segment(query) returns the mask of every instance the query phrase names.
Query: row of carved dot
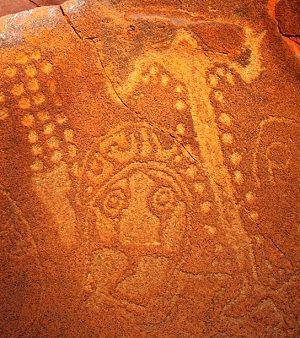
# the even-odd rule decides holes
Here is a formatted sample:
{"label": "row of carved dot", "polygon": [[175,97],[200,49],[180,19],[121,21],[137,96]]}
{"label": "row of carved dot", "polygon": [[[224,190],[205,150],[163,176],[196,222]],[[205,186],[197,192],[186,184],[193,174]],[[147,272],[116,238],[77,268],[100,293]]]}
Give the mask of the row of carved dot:
{"label": "row of carved dot", "polygon": [[[229,114],[225,113],[220,113],[219,120],[224,126],[228,127],[232,126],[232,118]],[[229,157],[230,161],[233,165],[238,166],[242,160],[242,155],[238,152],[233,152]],[[241,185],[244,183],[244,178],[242,172],[239,170],[235,170],[233,174],[233,178],[236,184]],[[223,144],[228,145],[232,145],[234,140],[233,135],[227,132],[223,133],[221,137]],[[227,76],[227,81],[232,84],[234,84],[233,78],[231,73],[225,74],[222,69],[218,68],[216,73],[220,76]],[[254,202],[255,198],[254,194],[250,191],[246,193],[245,198],[246,202],[251,204]],[[219,78],[211,74],[209,79],[212,86],[216,87],[218,83]],[[251,211],[249,216],[252,220],[256,221],[260,215],[255,211]],[[215,97],[217,101],[223,101],[223,94],[219,91],[215,91]]]}
{"label": "row of carved dot", "polygon": [[[26,114],[22,117],[21,122],[23,126],[28,127],[32,127],[38,122],[47,123],[47,125],[43,128],[45,128],[50,131],[50,132],[44,132],[50,134],[51,133],[51,129],[53,131],[55,127],[54,123],[50,122],[49,124],[49,120],[51,120],[51,115],[47,112],[49,111],[40,111],[36,113],[37,118],[32,114]],[[68,120],[65,116],[61,114],[57,114],[55,117],[56,122],[61,125],[62,124],[63,124]]]}
{"label": "row of carved dot", "polygon": [[[155,66],[152,66],[149,71],[149,75],[147,74],[142,77],[142,81],[146,84],[148,84],[151,80],[155,82],[159,81],[158,80],[157,76],[159,75],[159,68]],[[185,110],[188,106],[183,100],[179,99],[175,101],[174,108],[180,112]],[[162,75],[161,73],[161,80],[162,85],[167,86],[170,80],[170,78],[167,74],[163,73]],[[177,93],[182,93],[183,91],[183,87],[179,84],[175,86],[174,91]]]}

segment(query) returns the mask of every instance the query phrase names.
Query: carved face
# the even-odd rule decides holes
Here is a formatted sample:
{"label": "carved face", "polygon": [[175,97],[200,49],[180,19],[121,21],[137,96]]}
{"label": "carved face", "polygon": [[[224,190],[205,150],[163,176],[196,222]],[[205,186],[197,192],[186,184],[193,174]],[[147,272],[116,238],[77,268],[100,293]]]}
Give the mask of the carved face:
{"label": "carved face", "polygon": [[178,180],[164,171],[152,168],[146,164],[129,166],[113,177],[97,194],[92,202],[92,209],[96,217],[96,226],[99,238],[106,241],[117,240],[120,246],[143,246],[154,249],[170,251],[178,250],[186,230],[187,222],[186,209],[187,209],[183,191]]}
{"label": "carved face", "polygon": [[180,277],[179,267],[189,246],[188,233],[191,209],[191,195],[190,191],[194,178],[202,180],[190,157],[161,133],[145,124],[130,125],[126,124],[97,142],[87,156],[86,167],[87,174],[82,182],[82,201],[87,207],[87,233],[89,244],[86,263],[87,271],[87,288],[90,292],[89,305],[96,309],[102,309],[104,304],[115,305],[129,313],[133,314],[132,319],[143,324],[156,324],[164,320],[173,309],[176,303],[175,297],[180,287],[178,281]]}

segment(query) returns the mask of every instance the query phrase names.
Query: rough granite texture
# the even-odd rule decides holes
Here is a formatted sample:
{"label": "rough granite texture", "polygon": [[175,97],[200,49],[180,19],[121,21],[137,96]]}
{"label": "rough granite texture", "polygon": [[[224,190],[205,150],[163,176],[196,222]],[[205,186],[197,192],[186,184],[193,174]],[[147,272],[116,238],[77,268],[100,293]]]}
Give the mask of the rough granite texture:
{"label": "rough granite texture", "polygon": [[[295,0],[261,1],[237,0],[188,1],[166,0],[71,0],[57,6],[41,7],[51,1],[29,1],[34,9],[0,17],[0,337],[203,338],[300,338],[300,333],[300,99],[300,2]],[[1,14],[11,13],[8,6]]]}

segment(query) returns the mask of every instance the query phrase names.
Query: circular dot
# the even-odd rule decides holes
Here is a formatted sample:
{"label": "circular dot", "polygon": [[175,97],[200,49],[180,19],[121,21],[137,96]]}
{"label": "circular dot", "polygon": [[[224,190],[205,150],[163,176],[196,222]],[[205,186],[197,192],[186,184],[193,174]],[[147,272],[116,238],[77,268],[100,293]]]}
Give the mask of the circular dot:
{"label": "circular dot", "polygon": [[37,144],[34,144],[32,147],[32,151],[33,155],[36,155],[34,156],[42,154],[43,150],[41,146]]}
{"label": "circular dot", "polygon": [[211,264],[213,267],[217,267],[219,264],[220,263],[218,259],[213,259],[211,263]]}
{"label": "circular dot", "polygon": [[28,60],[28,58],[27,54],[23,52],[19,52],[16,57],[15,62],[19,64],[26,64]]}
{"label": "circular dot", "polygon": [[201,193],[202,195],[205,189],[205,184],[202,182],[197,182],[195,183],[194,184],[194,188],[197,193],[201,195]]}
{"label": "circular dot", "polygon": [[40,159],[36,159],[31,166],[31,169],[34,171],[40,171],[44,168],[44,164],[43,163]]}
{"label": "circular dot", "polygon": [[67,121],[67,117],[63,115],[58,115],[56,118],[56,120],[58,124],[62,124],[66,122]]}
{"label": "circular dot", "polygon": [[255,194],[254,196],[253,192],[250,191],[246,193],[245,196],[247,202],[252,203],[253,203],[255,199]]}
{"label": "circular dot", "polygon": [[250,216],[250,217],[253,221],[257,221],[259,219],[259,215],[256,211],[252,211],[249,216]]}
{"label": "circular dot", "polygon": [[33,99],[36,105],[40,105],[41,104],[45,101],[45,97],[44,94],[40,93],[36,94],[34,97],[33,95]]}
{"label": "circular dot", "polygon": [[29,77],[33,77],[37,74],[36,67],[32,64],[28,65],[27,65],[25,69],[25,72]]}
{"label": "circular dot", "polygon": [[175,206],[177,202],[176,201],[176,197],[175,193],[171,187],[168,187],[162,186],[157,189],[153,195],[152,202],[152,206],[156,209],[156,213],[167,212],[174,209]]}
{"label": "circular dot", "polygon": [[223,93],[219,91],[215,91],[214,96],[215,94],[215,99],[220,102],[223,100]]}
{"label": "circular dot", "polygon": [[32,78],[34,79],[29,80],[27,86],[29,90],[33,91],[37,91],[39,88],[38,80],[36,78]]}
{"label": "circular dot", "polygon": [[22,109],[27,109],[31,107],[30,99],[25,97],[21,97],[21,98],[18,103],[18,106]]}
{"label": "circular dot", "polygon": [[222,252],[224,248],[223,248],[222,244],[218,243],[219,244],[216,244],[215,248],[214,252],[215,250],[215,253]]}
{"label": "circular dot", "polygon": [[64,132],[64,136],[66,141],[68,142],[72,142],[74,137],[74,131],[71,129],[66,129]]}
{"label": "circular dot", "polygon": [[230,133],[226,133],[222,134],[222,141],[224,144],[231,145],[233,142],[233,135]]}
{"label": "circular dot", "polygon": [[34,143],[38,141],[38,135],[36,131],[32,130],[30,130],[28,136],[28,140],[30,143]]}
{"label": "circular dot", "polygon": [[177,100],[175,104],[175,108],[179,111],[183,111],[186,107],[186,106],[185,102],[181,100]]}
{"label": "circular dot", "polygon": [[41,69],[45,74],[49,74],[52,70],[52,64],[46,61],[43,61],[41,64]]}
{"label": "circular dot", "polygon": [[41,58],[41,54],[39,50],[34,50],[31,55],[31,58],[35,60],[39,60]]}
{"label": "circular dot", "polygon": [[51,161],[55,163],[57,163],[61,161],[62,157],[62,153],[60,151],[56,150],[53,153],[52,157],[51,155]]}
{"label": "circular dot", "polygon": [[46,141],[49,148],[52,149],[57,149],[59,146],[60,141],[59,140],[56,136],[53,136]]}
{"label": "circular dot", "polygon": [[152,68],[151,66],[149,73],[153,76],[157,75],[159,72],[159,68],[155,66],[153,66]]}
{"label": "circular dot", "polygon": [[225,113],[221,113],[219,117],[219,121],[223,124],[227,126],[231,126],[232,124],[232,118],[229,114]]}
{"label": "circular dot", "polygon": [[41,111],[37,113],[37,116],[40,121],[46,121],[50,119],[50,116],[48,112],[46,111]]}
{"label": "circular dot", "polygon": [[163,85],[166,86],[167,86],[169,82],[169,78],[166,74],[162,74],[161,79]]}
{"label": "circular dot", "polygon": [[77,148],[75,145],[72,144],[68,146],[68,150],[69,156],[73,158],[76,157],[78,149]]}
{"label": "circular dot", "polygon": [[185,172],[187,176],[191,177],[189,178],[194,178],[196,175],[198,171],[198,170],[197,166],[192,165],[190,166],[189,166]]}
{"label": "circular dot", "polygon": [[96,203],[102,203],[103,200],[103,208],[106,213],[108,213],[109,216],[114,218],[120,215],[120,214],[127,206],[127,197],[125,191],[121,188],[119,188],[119,189],[111,191],[107,194],[106,195],[104,199],[100,199],[102,200]]}
{"label": "circular dot", "polygon": [[178,155],[177,155],[174,160],[177,164],[178,163],[182,161],[182,156]]}
{"label": "circular dot", "polygon": [[179,135],[183,135],[185,132],[185,126],[182,124],[178,124],[176,130]]}
{"label": "circular dot", "polygon": [[204,229],[207,230],[208,233],[212,235],[216,233],[216,227],[208,225],[204,225]]}
{"label": "circular dot", "polygon": [[230,160],[233,165],[238,166],[240,163],[242,159],[242,155],[240,153],[236,152],[234,152],[234,153],[230,155]]}
{"label": "circular dot", "polygon": [[54,132],[55,126],[53,123],[49,123],[48,125],[47,123],[44,127],[44,134],[49,135],[53,133]]}
{"label": "circular dot", "polygon": [[20,84],[15,84],[12,89],[11,92],[13,95],[18,96],[22,95],[24,92],[24,86],[21,82]]}
{"label": "circular dot", "polygon": [[244,179],[243,174],[239,171],[235,171],[234,174],[234,181],[239,185],[243,184],[244,183]]}
{"label": "circular dot", "polygon": [[8,66],[5,71],[5,75],[12,78],[13,77],[16,75],[17,70],[15,66]]}
{"label": "circular dot", "polygon": [[177,85],[175,88],[175,91],[178,93],[182,93],[183,91],[183,87],[181,85]]}
{"label": "circular dot", "polygon": [[34,125],[35,121],[35,120],[34,116],[30,114],[25,114],[27,115],[23,116],[21,121],[22,125],[28,127],[32,127]]}
{"label": "circular dot", "polygon": [[89,194],[93,192],[94,188],[91,186],[89,186],[86,190],[87,193]]}
{"label": "circular dot", "polygon": [[210,212],[212,205],[212,203],[208,201],[204,201],[206,202],[203,202],[201,206],[201,211],[204,213],[206,213]]}

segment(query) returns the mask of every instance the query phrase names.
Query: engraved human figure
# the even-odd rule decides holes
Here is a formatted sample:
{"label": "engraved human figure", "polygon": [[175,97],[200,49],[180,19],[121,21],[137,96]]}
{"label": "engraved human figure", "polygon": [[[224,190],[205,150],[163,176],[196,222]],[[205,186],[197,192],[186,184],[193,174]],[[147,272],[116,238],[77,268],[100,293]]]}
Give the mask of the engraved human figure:
{"label": "engraved human figure", "polygon": [[[146,161],[144,162],[130,162],[102,185],[89,202],[87,219],[88,223],[88,233],[91,251],[88,260],[88,269],[90,278],[95,288],[92,298],[95,303],[101,304],[104,293],[106,299],[140,316],[140,321],[152,323],[157,323],[165,319],[172,307],[174,298],[178,291],[175,275],[184,252],[184,243],[187,248],[188,214],[188,205],[190,201],[189,191],[175,171],[158,162]],[[138,145],[133,158],[141,155]],[[149,154],[154,151],[152,144]]]}
{"label": "engraved human figure", "polygon": [[[14,60],[17,66],[5,65],[5,76],[10,79],[20,72],[24,73],[24,84],[13,83],[5,89],[0,101],[5,101],[10,93],[17,111],[21,112],[19,124],[27,132],[28,149],[31,153],[32,186],[37,196],[51,213],[60,238],[66,247],[74,248],[78,237],[76,231],[83,231],[86,239],[83,244],[86,255],[85,290],[89,292],[88,305],[100,308],[104,302],[127,309],[141,324],[159,323],[167,319],[180,295],[178,278],[185,272],[190,279],[209,274],[224,278],[220,264],[235,260],[239,263],[236,270],[228,266],[230,278],[240,274],[244,284],[252,285],[250,280],[256,273],[251,240],[244,228],[240,212],[242,204],[236,199],[234,183],[242,184],[243,178],[239,170],[232,178],[225,162],[222,142],[230,146],[235,141],[232,133],[223,134],[218,127],[217,112],[212,99],[222,103],[224,93],[216,90],[218,81],[223,76],[232,87],[236,80],[249,84],[263,72],[260,55],[260,47],[264,34],[233,22],[202,21],[199,17],[178,12],[178,18],[162,14],[123,14],[111,9],[109,1],[92,3],[103,7],[97,20],[101,27],[86,38],[86,31],[75,25],[70,28],[76,44],[89,52],[96,47],[86,58],[91,65],[99,55],[99,61],[95,63],[97,69],[84,68],[84,61],[75,55],[70,72],[56,72],[65,62],[60,63],[56,57],[48,62],[37,48],[1,59]],[[150,84],[146,90],[157,85],[147,80],[159,75],[165,88],[162,96],[170,90],[167,86],[170,80],[178,83],[177,92],[185,90],[188,96],[169,105],[162,100],[169,117],[162,121],[169,123],[174,114],[169,111],[175,106],[178,120],[187,115],[193,121],[188,127],[195,146],[191,152],[176,133],[183,135],[185,127],[180,121],[180,127],[166,132],[173,141],[164,148],[156,130],[145,123],[132,123],[132,121],[148,120],[136,113],[148,109],[150,124],[158,116],[155,98],[144,100],[140,84]],[[285,180],[285,170],[299,166],[293,141],[285,142],[276,138],[269,144],[262,135],[257,147],[255,175],[259,187],[266,185],[260,177],[268,177],[273,189]],[[130,120],[133,125],[119,126],[107,134],[106,107],[113,105],[119,119],[120,105],[126,111],[120,120]],[[73,93],[66,90],[69,84],[77,79],[87,84]],[[13,115],[5,106],[0,112],[0,121],[7,124]],[[222,298],[215,285],[216,278],[213,283],[213,295],[209,302],[213,305]],[[83,123],[83,118],[94,115],[100,128],[93,130],[91,123]],[[232,117],[230,111],[220,115],[223,125],[230,126]],[[225,248],[234,253],[226,260],[218,259],[217,254]],[[192,259],[188,260],[192,227],[195,233]],[[52,59],[52,55],[64,55],[55,43],[52,51],[45,57]],[[72,1],[66,4],[66,12],[79,11]],[[88,86],[88,79],[100,75],[101,82]],[[91,148],[83,159],[91,140],[105,134]],[[242,154],[233,153],[232,164],[240,163]],[[209,200],[199,198],[209,185]],[[255,195],[250,190],[245,198],[252,203]],[[64,40],[70,51],[80,49]],[[197,171],[205,173],[206,180],[197,178]],[[268,143],[267,153],[262,153],[260,147]],[[77,190],[77,201],[69,197]],[[225,37],[234,36],[231,43],[227,43]],[[135,109],[139,97],[142,109]],[[216,218],[210,217],[211,210],[215,210]],[[138,29],[142,35],[134,40]],[[205,318],[215,310],[208,309]],[[212,254],[214,259],[201,259]],[[261,175],[262,168],[269,175]],[[166,128],[162,123],[155,128]],[[239,294],[247,295],[244,288]],[[66,77],[66,81],[54,81]],[[97,96],[96,91],[106,93]]]}
{"label": "engraved human figure", "polygon": [[[149,172],[141,170],[134,170],[130,173],[124,172],[124,178],[109,184],[106,191],[98,194],[93,203],[93,209],[96,214],[96,223],[100,238],[102,237],[102,229],[106,224],[103,234],[112,238],[118,245],[118,250],[126,254],[126,261],[135,256],[132,267],[132,272],[120,278],[121,279],[111,292],[113,296],[128,302],[147,307],[151,299],[159,297],[159,293],[166,287],[166,281],[171,278],[178,261],[177,255],[181,256],[180,247],[186,227],[186,219],[185,204],[180,198],[181,191],[178,185],[169,178],[169,180],[157,180],[156,172]],[[109,234],[107,227],[108,223],[111,227]]]}
{"label": "engraved human figure", "polygon": [[[137,56],[125,52],[124,56],[132,69],[129,75],[120,71],[121,65],[115,53],[113,55],[114,47],[109,43],[105,44],[95,41],[98,52],[102,57],[104,68],[113,85],[110,89],[111,94],[115,99],[124,102],[130,107],[138,101],[135,96],[139,97],[140,86],[145,82],[145,75],[148,70],[162,69],[174,79],[185,86],[188,92],[188,100],[184,103],[189,107],[197,142],[201,153],[201,165],[207,171],[217,204],[220,218],[226,226],[224,230],[235,251],[240,267],[249,271],[249,263],[251,267],[251,278],[256,278],[255,263],[250,239],[244,229],[238,205],[234,193],[234,180],[240,185],[243,181],[242,173],[238,172],[232,178],[225,164],[219,130],[216,119],[216,113],[210,97],[213,92],[217,101],[222,101],[223,93],[213,91],[218,79],[208,72],[217,64],[225,65],[229,71],[226,75],[221,68],[219,72],[231,84],[235,84],[231,71],[239,75],[242,81],[248,84],[255,80],[263,70],[260,54],[260,46],[265,32],[258,33],[249,28],[242,28],[236,24],[226,24],[215,22],[201,22],[185,20],[179,28],[176,19],[158,15],[154,17],[144,18],[149,20],[148,25],[154,30],[160,22],[168,27],[165,40],[160,43],[153,43],[153,36],[146,36],[143,53]],[[249,53],[246,64],[241,64],[235,60],[243,55]],[[139,26],[139,15],[134,14],[129,18]],[[215,39],[207,38],[208,32],[217,34]],[[232,136],[225,135],[225,142],[232,143]],[[233,244],[232,236],[236,241],[244,244],[239,246]],[[228,41],[228,36],[239,36],[233,41]],[[104,12],[114,20],[114,14],[106,12]],[[119,23],[119,26],[129,24],[125,21]],[[107,30],[103,27],[103,33],[110,34]],[[129,50],[132,42],[128,39]],[[227,34],[222,35],[224,29]]]}

